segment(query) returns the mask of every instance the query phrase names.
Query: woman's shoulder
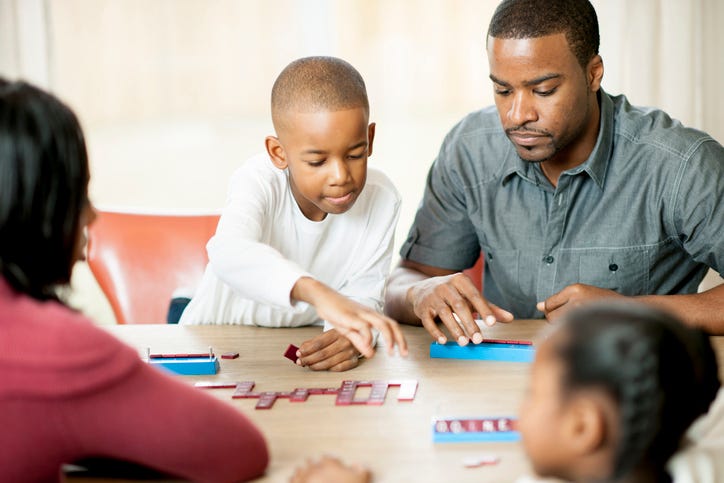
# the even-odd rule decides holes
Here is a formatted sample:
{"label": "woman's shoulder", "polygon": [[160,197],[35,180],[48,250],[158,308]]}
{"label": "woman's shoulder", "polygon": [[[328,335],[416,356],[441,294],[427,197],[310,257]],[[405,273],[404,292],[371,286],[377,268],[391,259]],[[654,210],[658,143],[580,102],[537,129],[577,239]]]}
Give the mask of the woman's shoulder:
{"label": "woman's shoulder", "polygon": [[124,377],[141,363],[138,353],[95,325],[80,313],[56,301],[38,301],[26,295],[0,290],[0,369],[4,374],[0,386],[0,393],[32,396],[68,395],[91,390],[109,384]]}

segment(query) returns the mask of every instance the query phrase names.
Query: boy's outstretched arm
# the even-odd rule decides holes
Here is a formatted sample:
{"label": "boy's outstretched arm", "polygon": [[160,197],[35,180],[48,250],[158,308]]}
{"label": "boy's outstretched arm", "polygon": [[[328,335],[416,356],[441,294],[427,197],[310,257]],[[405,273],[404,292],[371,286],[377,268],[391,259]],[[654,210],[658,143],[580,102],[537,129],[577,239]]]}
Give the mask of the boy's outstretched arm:
{"label": "boy's outstretched arm", "polygon": [[292,288],[291,295],[292,300],[303,301],[314,306],[320,318],[329,322],[343,335],[347,337],[364,357],[372,357],[374,353],[372,328],[379,330],[385,341],[388,353],[392,353],[396,344],[401,355],[407,356],[407,344],[397,323],[392,319],[350,299],[340,294],[321,282],[310,277],[301,277]]}

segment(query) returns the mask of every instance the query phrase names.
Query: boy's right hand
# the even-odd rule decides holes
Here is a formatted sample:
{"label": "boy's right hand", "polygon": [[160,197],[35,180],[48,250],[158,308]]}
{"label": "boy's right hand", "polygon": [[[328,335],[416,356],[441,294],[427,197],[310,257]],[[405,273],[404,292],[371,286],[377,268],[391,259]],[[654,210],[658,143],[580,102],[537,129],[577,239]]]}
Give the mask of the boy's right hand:
{"label": "boy's right hand", "polygon": [[388,353],[392,354],[396,344],[401,355],[407,356],[407,344],[398,325],[394,320],[344,296],[320,282],[309,277],[301,277],[293,287],[291,295],[292,299],[308,302],[315,307],[320,318],[330,323],[343,335],[349,339],[364,357],[371,358],[374,354],[374,339],[371,328],[376,328],[384,339]]}

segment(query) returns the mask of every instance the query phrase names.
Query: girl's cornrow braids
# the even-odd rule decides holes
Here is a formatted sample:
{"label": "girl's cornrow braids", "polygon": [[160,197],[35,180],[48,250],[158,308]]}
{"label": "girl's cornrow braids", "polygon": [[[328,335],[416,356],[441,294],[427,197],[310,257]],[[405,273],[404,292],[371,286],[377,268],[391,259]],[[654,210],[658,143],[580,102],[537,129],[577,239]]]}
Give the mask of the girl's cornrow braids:
{"label": "girl's cornrow braids", "polygon": [[700,415],[706,412],[720,387],[716,357],[707,335],[701,330],[686,326],[669,314],[639,304],[607,302],[572,311],[567,318],[565,334],[557,350],[567,366],[563,381],[564,392],[587,387],[599,387],[609,393],[618,406],[620,437],[615,443],[615,457],[611,478],[620,478],[639,466],[646,466],[666,477],[665,463],[677,449],[688,426]]}
{"label": "girl's cornrow braids", "polygon": [[[618,341],[622,345],[630,345],[626,348],[621,347],[620,357],[619,404],[621,436],[617,448],[614,467],[614,478],[620,478],[641,462],[646,456],[659,429],[664,401],[664,396],[659,383],[659,359],[656,347],[649,338],[642,337],[632,341]],[[631,331],[627,331],[628,335],[635,335]]]}

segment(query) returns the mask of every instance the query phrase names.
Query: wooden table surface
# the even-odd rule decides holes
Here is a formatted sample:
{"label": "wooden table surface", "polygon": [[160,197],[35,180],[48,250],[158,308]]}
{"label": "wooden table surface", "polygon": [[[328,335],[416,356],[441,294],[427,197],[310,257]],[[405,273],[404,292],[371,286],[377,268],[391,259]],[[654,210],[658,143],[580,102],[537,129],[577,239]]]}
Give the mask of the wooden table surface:
{"label": "wooden table surface", "polygon": [[[286,399],[278,399],[270,410],[254,410],[257,399],[231,399],[232,389],[208,390],[212,394],[232,404],[251,418],[265,434],[270,448],[271,462],[266,474],[259,482],[287,482],[294,469],[306,459],[326,454],[336,455],[347,462],[360,462],[373,470],[376,482],[513,482],[517,477],[529,474],[530,468],[519,443],[432,443],[431,420],[436,417],[477,417],[516,416],[526,388],[530,364],[468,360],[429,359],[430,336],[421,328],[403,326],[410,349],[409,357],[389,356],[382,351],[353,370],[342,373],[314,372],[297,366],[282,356],[289,343],[297,345],[320,332],[319,327],[285,329],[227,326],[128,325],[106,327],[109,331],[144,354],[147,346],[154,353],[206,352],[211,345],[215,353],[240,352],[240,358],[220,361],[221,367],[216,376],[179,376],[191,384],[199,380],[228,381],[256,381],[255,391],[290,391],[298,387],[339,387],[343,380],[379,380],[416,379],[419,385],[413,402],[397,402],[397,388],[390,388],[384,405],[335,406],[335,395],[311,395],[305,403],[292,403]],[[520,320],[485,330],[485,337],[537,340],[546,324],[543,320]],[[463,459],[492,453],[500,458],[499,465],[465,468]],[[724,336],[715,339],[720,364],[724,366]],[[357,394],[362,397],[366,394],[360,388]]]}

